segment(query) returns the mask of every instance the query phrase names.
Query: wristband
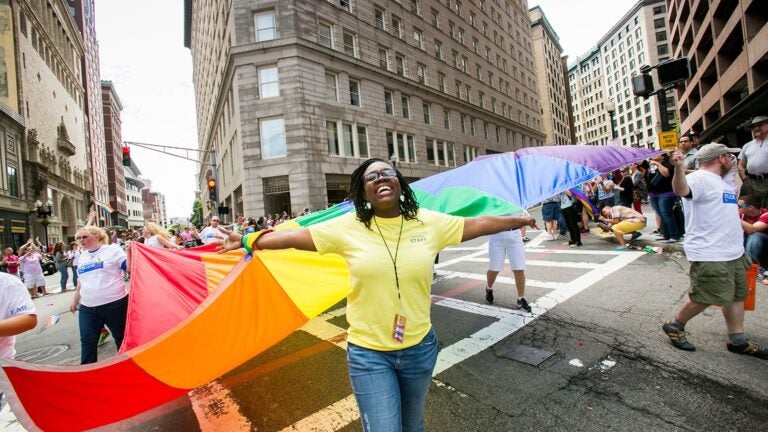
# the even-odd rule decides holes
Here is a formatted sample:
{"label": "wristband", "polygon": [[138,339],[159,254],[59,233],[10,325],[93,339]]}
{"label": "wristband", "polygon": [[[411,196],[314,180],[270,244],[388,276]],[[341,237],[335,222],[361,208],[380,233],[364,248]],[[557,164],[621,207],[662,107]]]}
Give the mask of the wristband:
{"label": "wristband", "polygon": [[264,229],[257,232],[250,233],[242,237],[242,244],[248,253],[248,254],[252,254],[254,250],[259,250],[255,246],[256,242],[259,237],[268,233],[273,232],[273,229]]}

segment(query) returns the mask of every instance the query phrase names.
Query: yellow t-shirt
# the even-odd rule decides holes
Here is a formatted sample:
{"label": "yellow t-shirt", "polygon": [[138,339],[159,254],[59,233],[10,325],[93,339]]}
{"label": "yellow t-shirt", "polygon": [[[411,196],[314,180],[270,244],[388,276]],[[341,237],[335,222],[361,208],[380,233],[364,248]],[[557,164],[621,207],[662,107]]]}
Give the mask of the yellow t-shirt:
{"label": "yellow t-shirt", "polygon": [[[430,293],[433,265],[436,254],[445,247],[459,244],[463,235],[464,219],[436,212],[420,209],[415,220],[404,220],[400,218],[372,218],[370,230],[356,218],[356,214],[352,212],[329,221],[308,227],[319,254],[334,253],[341,255],[349,266],[351,289],[347,297],[348,341],[358,346],[381,351],[404,349],[418,344],[431,328],[430,315],[431,300]],[[395,341],[392,336],[395,314],[406,316],[405,334],[403,343]],[[400,298],[398,292],[393,261],[397,250],[396,261]]]}

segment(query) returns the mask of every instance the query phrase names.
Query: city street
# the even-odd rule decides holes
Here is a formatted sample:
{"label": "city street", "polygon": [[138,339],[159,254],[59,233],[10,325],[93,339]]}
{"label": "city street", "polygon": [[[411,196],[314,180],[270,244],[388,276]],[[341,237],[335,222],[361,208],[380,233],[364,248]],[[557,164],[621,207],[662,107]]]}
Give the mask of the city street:
{"label": "city street", "polygon": [[[495,286],[496,304],[487,306],[484,297],[487,239],[478,239],[442,252],[433,289],[433,321],[442,347],[427,405],[427,429],[436,431],[583,430],[764,430],[768,417],[768,369],[763,361],[726,352],[724,325],[719,309],[711,308],[687,326],[698,349],[694,354],[673,349],[659,327],[682,303],[687,285],[687,263],[680,253],[613,252],[614,244],[585,234],[583,248],[569,248],[534,231],[527,232],[533,240],[527,244],[527,296],[534,309],[533,316],[517,310],[511,271],[502,272]],[[343,302],[276,346],[228,374],[178,400],[115,426],[114,430],[234,431],[239,430],[293,431],[357,431],[361,428],[346,372],[344,330],[346,326]],[[57,364],[78,364],[79,349],[76,317],[66,312],[59,323],[46,329],[47,316],[67,309],[73,293],[63,293],[36,300],[40,315],[38,328],[17,338],[18,358],[30,361]],[[768,343],[767,288],[758,286],[758,311],[746,313],[746,331],[762,344]],[[554,353],[536,367],[506,358],[507,352],[521,345]],[[22,430],[5,407],[0,420],[4,430]],[[102,359],[115,352],[111,338],[98,353]],[[58,275],[47,277],[49,289],[56,287]]]}

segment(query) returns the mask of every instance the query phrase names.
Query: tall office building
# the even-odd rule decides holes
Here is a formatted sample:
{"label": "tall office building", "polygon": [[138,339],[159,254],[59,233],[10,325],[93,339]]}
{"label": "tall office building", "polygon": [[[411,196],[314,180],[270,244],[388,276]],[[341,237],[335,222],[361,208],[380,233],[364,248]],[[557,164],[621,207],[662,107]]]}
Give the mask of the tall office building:
{"label": "tall office building", "polygon": [[343,200],[348,194],[351,171],[370,156],[394,161],[407,179],[416,179],[468,162],[477,155],[506,151],[544,143],[527,1],[385,0],[375,2],[351,0],[281,1],[234,0],[208,2],[185,0],[185,45],[191,49],[198,122],[199,147],[216,161],[215,171],[205,165],[199,173],[201,191],[210,175],[218,179],[218,201],[203,207],[206,214],[224,206],[231,214],[242,212],[249,216],[308,208],[317,209]]}
{"label": "tall office building", "polygon": [[719,141],[727,140],[731,146],[741,145],[751,140],[748,130],[742,126],[750,117],[768,115],[768,16],[766,2],[757,0],[707,1],[668,0],[670,39],[674,57],[689,57],[693,76],[677,89],[678,103],[682,132],[693,130],[701,133],[701,142]]}
{"label": "tall office building", "polygon": [[540,7],[537,6],[529,10],[529,16],[531,21],[535,63],[538,80],[538,91],[542,107],[543,123],[543,130],[546,135],[546,144],[573,144],[576,138],[572,136],[571,118],[571,102],[569,98],[567,75],[567,69],[563,69],[563,62],[567,61],[567,56],[563,56],[563,50],[559,42],[559,38]]}
{"label": "tall office building", "polygon": [[99,51],[99,45],[96,35],[95,12],[95,0],[68,0],[70,13],[82,35],[84,54],[80,60],[83,73],[82,82],[85,92],[85,106],[87,125],[86,133],[88,142],[89,156],[88,160],[91,180],[91,195],[89,201],[94,201],[99,221],[103,220],[105,225],[110,225],[111,216],[104,208],[110,203],[109,180],[107,158],[107,149],[105,145],[103,109],[102,105]]}
{"label": "tall office building", "polygon": [[104,127],[104,139],[107,161],[109,196],[109,203],[113,211],[110,215],[111,219],[110,225],[127,227],[128,209],[126,199],[126,181],[122,157],[122,125],[120,113],[123,108],[112,81],[101,81],[101,87]]}
{"label": "tall office building", "polygon": [[[632,76],[638,74],[642,65],[653,65],[670,58],[669,39],[666,28],[667,12],[664,0],[640,0],[603,36],[589,53],[580,57],[569,69],[569,79],[573,100],[574,123],[578,142],[603,145],[610,143],[612,134],[617,145],[653,148],[657,146],[657,133],[661,131],[660,108],[656,98],[643,99],[632,95]],[[675,97],[670,91],[665,98],[670,119],[675,118]]]}

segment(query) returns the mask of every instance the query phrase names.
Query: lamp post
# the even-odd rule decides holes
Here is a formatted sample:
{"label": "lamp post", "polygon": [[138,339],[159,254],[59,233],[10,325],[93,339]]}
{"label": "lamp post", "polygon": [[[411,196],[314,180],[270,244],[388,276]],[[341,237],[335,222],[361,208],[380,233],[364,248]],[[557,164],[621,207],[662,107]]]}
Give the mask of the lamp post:
{"label": "lamp post", "polygon": [[616,106],[614,102],[610,100],[608,100],[605,104],[606,110],[608,111],[610,119],[611,131],[611,138],[612,140],[617,138],[614,121],[614,115],[616,110]]}
{"label": "lamp post", "polygon": [[389,159],[392,164],[393,168],[397,168],[396,167],[398,161],[398,158],[395,153],[392,153]]}
{"label": "lamp post", "polygon": [[53,203],[51,199],[48,199],[44,205],[39,199],[35,203],[36,211],[38,218],[38,222],[43,226],[44,230],[44,238],[46,250],[45,252],[47,253],[48,244],[48,226],[50,222],[48,218],[51,216]]}

